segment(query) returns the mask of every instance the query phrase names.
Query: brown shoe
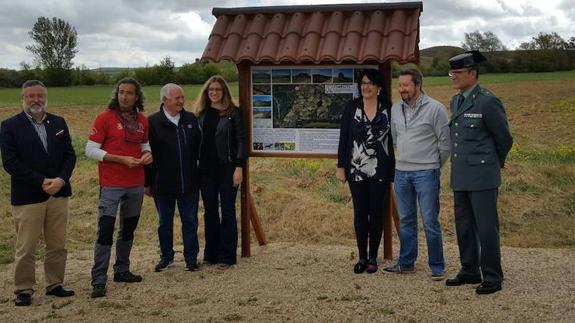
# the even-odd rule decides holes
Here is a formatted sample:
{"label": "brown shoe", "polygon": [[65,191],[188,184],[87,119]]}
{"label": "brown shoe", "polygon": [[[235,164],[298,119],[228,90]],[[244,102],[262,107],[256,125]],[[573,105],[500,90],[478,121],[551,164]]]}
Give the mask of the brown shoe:
{"label": "brown shoe", "polygon": [[411,273],[415,272],[415,269],[413,265],[409,266],[403,266],[398,263],[394,264],[396,265],[389,266],[384,268],[384,271],[388,272],[401,274],[404,273]]}

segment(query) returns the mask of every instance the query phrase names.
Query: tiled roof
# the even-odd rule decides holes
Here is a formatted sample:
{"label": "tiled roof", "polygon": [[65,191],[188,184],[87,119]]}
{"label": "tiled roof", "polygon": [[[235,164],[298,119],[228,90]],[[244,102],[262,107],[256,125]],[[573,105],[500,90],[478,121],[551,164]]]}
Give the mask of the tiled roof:
{"label": "tiled roof", "polygon": [[212,12],[217,18],[201,60],[215,61],[228,60],[238,63],[244,61],[248,61],[254,64],[265,63],[315,63],[338,63],[347,62],[362,63],[368,61],[384,62],[390,59],[403,63],[419,61],[419,17],[422,10],[422,2],[404,2],[402,3],[305,6],[260,7],[246,8],[214,8]]}

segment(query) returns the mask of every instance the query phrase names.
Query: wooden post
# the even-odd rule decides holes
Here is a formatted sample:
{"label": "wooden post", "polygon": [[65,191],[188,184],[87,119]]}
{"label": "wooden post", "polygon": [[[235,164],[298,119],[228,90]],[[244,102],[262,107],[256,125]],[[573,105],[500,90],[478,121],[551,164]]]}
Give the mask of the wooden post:
{"label": "wooden post", "polygon": [[261,222],[256,210],[255,203],[252,196],[250,192],[248,192],[249,212],[249,217],[253,228],[257,239],[260,246],[268,244],[266,239],[265,234],[261,225]]}
{"label": "wooden post", "polygon": [[[248,197],[249,191],[249,157],[247,157],[243,169],[243,180],[241,184],[241,194],[240,198],[241,212],[241,257],[250,257],[250,246],[249,207]],[[246,137],[251,139],[251,122],[250,111],[251,103],[250,92],[251,82],[250,69],[247,62],[237,64],[238,71],[239,101],[240,107],[242,110],[243,121],[246,126]],[[249,144],[249,139],[247,144]]]}
{"label": "wooden post", "polygon": [[[389,204],[389,211],[391,214],[393,219],[393,223],[396,230],[396,233],[399,240],[399,233],[400,235],[399,227],[400,223],[399,222],[399,215],[397,207],[397,203],[396,201],[395,194],[393,191],[389,191],[392,193],[388,196],[390,197]],[[392,187],[389,189],[392,190]]]}
{"label": "wooden post", "polygon": [[[393,250],[392,245],[393,241],[392,234],[392,215],[397,213],[396,208],[393,189],[393,185],[391,183],[388,191],[387,202],[388,206],[385,211],[384,218],[384,234],[383,241],[384,245],[383,250],[383,259],[393,259]],[[389,60],[379,65],[379,72],[383,75],[384,79],[384,89],[381,90],[386,91],[389,98],[391,101],[392,93],[391,87],[392,83],[392,68],[391,63]]]}

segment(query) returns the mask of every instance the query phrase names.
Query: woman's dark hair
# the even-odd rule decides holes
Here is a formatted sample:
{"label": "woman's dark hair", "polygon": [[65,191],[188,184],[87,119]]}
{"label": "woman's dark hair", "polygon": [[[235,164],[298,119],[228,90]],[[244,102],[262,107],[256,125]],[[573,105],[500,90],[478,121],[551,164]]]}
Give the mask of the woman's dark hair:
{"label": "woman's dark hair", "polygon": [[361,83],[364,76],[365,76],[374,84],[380,87],[381,89],[378,95],[378,100],[383,103],[383,107],[387,107],[391,105],[391,100],[388,96],[388,94],[385,88],[385,81],[384,77],[378,70],[374,69],[365,69],[361,71],[360,76],[357,82],[358,86],[358,92],[361,98]]}
{"label": "woman's dark hair", "polygon": [[145,98],[142,88],[141,84],[135,79],[130,77],[127,77],[120,80],[117,84],[112,94],[112,97],[108,105],[108,109],[115,110],[119,109],[118,96],[119,89],[120,85],[125,84],[131,84],[135,86],[136,90],[137,99],[134,106],[138,111],[144,110],[144,106]]}

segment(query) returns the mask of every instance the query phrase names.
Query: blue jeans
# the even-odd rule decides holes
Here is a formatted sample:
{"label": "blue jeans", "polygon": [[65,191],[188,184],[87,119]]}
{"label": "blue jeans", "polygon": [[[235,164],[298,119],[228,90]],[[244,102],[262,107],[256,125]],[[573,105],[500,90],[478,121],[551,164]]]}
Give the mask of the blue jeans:
{"label": "blue jeans", "polygon": [[[237,260],[236,252],[237,246],[237,225],[235,203],[238,188],[233,186],[233,173],[235,168],[231,166],[221,166],[220,172],[215,175],[201,175],[201,192],[205,213],[205,239],[204,260],[211,263],[221,263],[233,265]],[[221,218],[219,210],[221,207]]]}
{"label": "blue jeans", "polygon": [[187,265],[196,264],[199,248],[197,232],[198,224],[198,218],[197,218],[199,194],[197,189],[186,194],[177,196],[163,195],[155,195],[154,200],[159,218],[158,234],[162,260],[169,261],[173,260],[174,256],[173,243],[173,224],[176,202],[177,204],[182,224],[182,232],[184,252],[184,258]]}
{"label": "blue jeans", "polygon": [[442,273],[445,269],[445,264],[443,252],[441,227],[439,221],[439,217],[440,169],[434,169],[432,170],[410,171],[395,170],[395,182],[394,186],[400,215],[400,249],[399,264],[402,266],[410,266],[414,264],[417,258],[418,248],[417,205],[419,205],[423,220],[423,224],[426,238],[429,258],[428,262],[433,274]]}

